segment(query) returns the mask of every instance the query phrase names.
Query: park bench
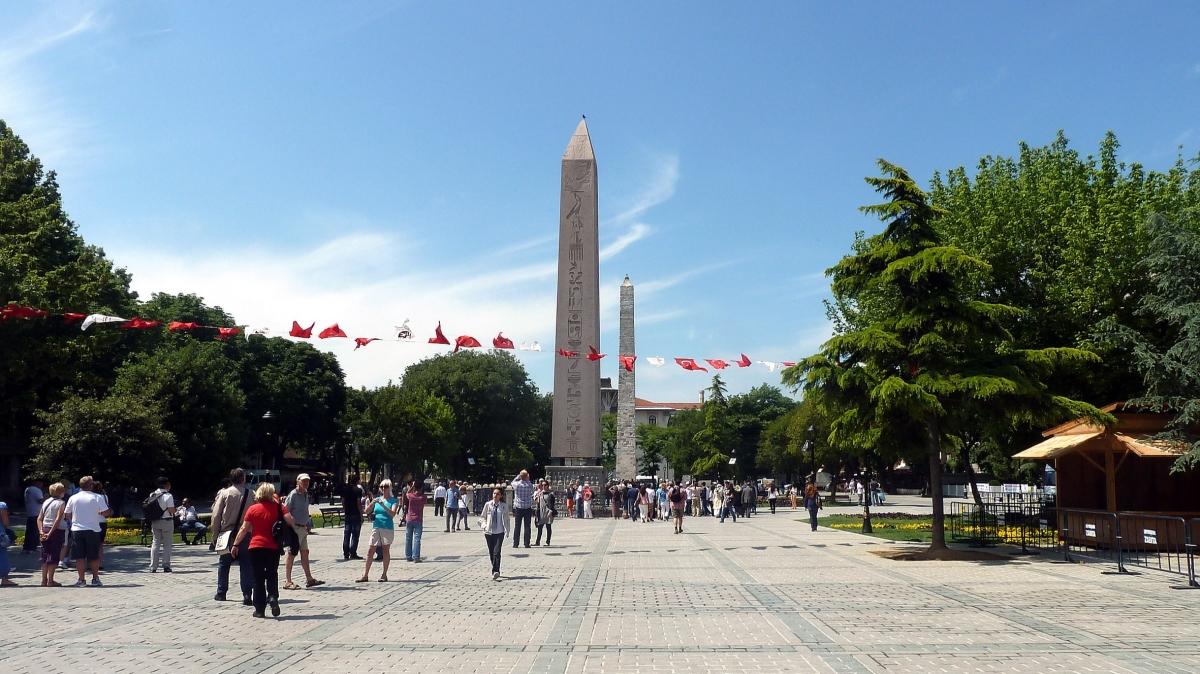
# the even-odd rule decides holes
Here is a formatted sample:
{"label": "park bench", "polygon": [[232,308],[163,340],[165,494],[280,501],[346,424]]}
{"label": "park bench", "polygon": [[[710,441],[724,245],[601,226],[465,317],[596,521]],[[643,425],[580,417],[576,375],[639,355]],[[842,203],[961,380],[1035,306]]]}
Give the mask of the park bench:
{"label": "park bench", "polygon": [[[139,540],[142,547],[150,547],[153,537],[151,530],[151,522],[147,519],[143,519],[141,525]],[[204,531],[198,535],[194,533],[196,544],[205,544],[209,541],[210,521],[211,516],[206,514],[198,518],[206,527]],[[183,542],[183,538],[179,520],[174,518],[173,538],[178,535],[181,545]]]}
{"label": "park bench", "polygon": [[344,522],[342,506],[319,506],[318,508],[322,521],[323,526],[343,526]]}

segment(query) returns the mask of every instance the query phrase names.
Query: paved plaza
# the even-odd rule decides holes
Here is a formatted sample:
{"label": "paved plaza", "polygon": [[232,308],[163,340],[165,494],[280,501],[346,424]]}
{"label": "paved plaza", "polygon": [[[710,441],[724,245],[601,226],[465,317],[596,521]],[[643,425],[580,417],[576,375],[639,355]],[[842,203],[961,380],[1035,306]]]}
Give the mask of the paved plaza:
{"label": "paved plaza", "polygon": [[425,564],[394,563],[387,583],[356,583],[362,562],[340,562],[340,530],[324,529],[311,539],[323,588],[284,592],[280,619],[255,620],[239,602],[213,602],[215,559],[202,548],[176,547],[175,574],[144,573],[147,549],[123,546],[110,552],[105,588],[41,589],[24,569],[15,577],[24,587],[0,592],[0,617],[4,633],[0,672],[40,674],[51,669],[76,672],[485,672],[489,673],[748,672],[1015,671],[1193,672],[1200,669],[1200,592],[1173,590],[1162,576],[1102,576],[1100,567],[1061,563],[1048,557],[986,562],[890,562],[871,553],[896,545],[838,530],[809,531],[796,511],[720,525],[713,518],[688,519],[684,535],[673,535],[670,523],[642,524],[610,520],[559,521],[552,548],[505,549],[504,582],[491,582],[483,537],[477,531],[444,534],[431,518],[424,540]]}

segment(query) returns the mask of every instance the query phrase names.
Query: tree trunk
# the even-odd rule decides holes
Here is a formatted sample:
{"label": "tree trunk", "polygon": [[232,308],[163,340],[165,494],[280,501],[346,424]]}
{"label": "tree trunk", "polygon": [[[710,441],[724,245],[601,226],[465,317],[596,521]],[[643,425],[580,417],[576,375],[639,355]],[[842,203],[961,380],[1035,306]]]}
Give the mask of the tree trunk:
{"label": "tree trunk", "polygon": [[932,538],[930,546],[930,551],[946,550],[944,524],[945,526],[944,506],[942,490],[943,486],[942,464],[938,445],[936,431],[931,428],[931,445],[929,454],[930,484],[932,503]]}
{"label": "tree trunk", "polygon": [[976,505],[982,509],[983,505],[982,498],[977,486],[977,477],[970,459],[970,452],[968,443],[964,443],[962,451],[962,459],[968,473],[971,492]]}
{"label": "tree trunk", "polygon": [[863,503],[864,511],[862,533],[867,534],[873,533],[873,529],[871,521],[871,517],[870,506],[872,494],[870,487],[869,473],[864,469],[862,478],[864,485],[864,496]]}

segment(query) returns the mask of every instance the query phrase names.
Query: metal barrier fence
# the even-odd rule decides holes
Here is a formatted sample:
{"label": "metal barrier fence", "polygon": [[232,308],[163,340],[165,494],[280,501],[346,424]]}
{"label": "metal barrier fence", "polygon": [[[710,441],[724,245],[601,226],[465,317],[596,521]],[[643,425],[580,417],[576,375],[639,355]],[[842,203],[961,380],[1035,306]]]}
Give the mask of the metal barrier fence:
{"label": "metal barrier fence", "polygon": [[947,535],[951,539],[979,547],[1003,545],[1019,546],[1026,553],[1060,549],[1067,561],[1090,561],[1116,565],[1114,573],[1127,573],[1131,567],[1185,577],[1189,587],[1200,587],[1197,559],[1200,555],[1200,518],[1186,520],[1181,517],[1132,512],[1111,512],[1099,510],[1057,508],[1052,505],[1013,500],[1006,502],[950,502],[946,522]]}

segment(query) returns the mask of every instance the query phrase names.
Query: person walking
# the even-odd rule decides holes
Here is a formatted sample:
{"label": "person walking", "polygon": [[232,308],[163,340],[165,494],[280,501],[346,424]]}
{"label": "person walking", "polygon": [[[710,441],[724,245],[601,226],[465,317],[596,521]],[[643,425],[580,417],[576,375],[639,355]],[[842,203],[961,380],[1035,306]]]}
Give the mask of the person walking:
{"label": "person walking", "polygon": [[619,502],[620,490],[618,484],[615,482],[611,482],[607,488],[607,495],[611,512],[611,516],[614,521],[619,517],[620,506]]}
{"label": "person walking", "polygon": [[583,511],[583,517],[586,519],[593,519],[593,506],[594,492],[589,484],[585,483],[583,489],[583,502],[584,506]]}
{"label": "person walking", "polygon": [[350,476],[341,493],[344,525],[343,540],[343,560],[362,559],[358,554],[358,550],[365,506],[363,502],[363,489],[359,486],[360,476],[356,473]]}
{"label": "person walking", "polygon": [[650,521],[650,500],[647,488],[639,486],[637,490],[637,507],[641,522],[644,523]]}
{"label": "person walking", "polygon": [[150,554],[150,571],[155,574],[161,565],[164,573],[172,573],[171,560],[174,531],[175,504],[171,492],[171,483],[167,477],[159,477],[157,481],[158,488],[143,502],[143,512],[150,525],[152,540]]}
{"label": "person walking", "polygon": [[468,524],[468,516],[474,506],[474,492],[470,484],[464,483],[460,489],[460,497],[459,510],[457,514],[456,527],[466,531],[470,530]]}
{"label": "person walking", "polygon": [[0,587],[13,587],[18,585],[8,578],[12,568],[8,555],[8,547],[16,543],[16,541],[9,538],[8,533],[11,529],[8,504],[0,499]]}
{"label": "person walking", "polygon": [[478,525],[483,532],[488,549],[491,562],[492,576],[493,581],[499,581],[501,577],[501,553],[509,530],[508,517],[508,509],[503,499],[504,495],[502,488],[495,488],[492,493],[492,499],[484,505]]}
{"label": "person walking", "polygon": [[735,487],[731,482],[727,482],[724,487],[724,493],[723,506],[720,517],[720,522],[723,523],[727,516],[731,516],[733,523],[736,523],[738,515],[738,508],[737,497],[740,492]]}
{"label": "person walking", "polygon": [[580,519],[584,519],[584,489],[585,485],[581,482],[576,482],[576,488],[575,499],[576,517]]}
{"label": "person walking", "polygon": [[568,518],[572,517],[574,513],[575,493],[575,484],[569,482],[564,489],[564,499],[566,515]]}
{"label": "person walking", "polygon": [[551,543],[553,521],[557,515],[556,498],[548,481],[539,482],[539,488],[534,497],[534,515],[537,528],[537,536],[534,546],[542,546],[543,529],[546,537],[545,546],[549,547]]}
{"label": "person walking", "polygon": [[274,525],[282,519],[287,526],[296,527],[293,517],[278,500],[273,482],[261,482],[255,490],[255,502],[247,510],[229,553],[236,558],[243,542],[248,540],[248,552],[250,556],[254,581],[252,603],[254,608],[253,617],[265,618],[266,606],[270,606],[273,618],[280,615],[278,599],[278,567],[282,550],[273,535]]}
{"label": "person walking", "polygon": [[753,512],[757,499],[757,491],[752,482],[748,481],[742,485],[741,492],[741,502],[743,510],[743,516],[749,518]]}
{"label": "person walking", "polygon": [[655,492],[656,500],[656,515],[659,520],[665,521],[673,514],[669,512],[668,498],[667,497],[669,484],[665,481],[660,483]]}
{"label": "person walking", "polygon": [[55,581],[54,577],[60,561],[68,523],[63,517],[65,506],[64,496],[67,488],[62,482],[57,482],[48,487],[49,496],[43,500],[38,517],[42,552],[40,558],[42,569],[41,587],[60,587],[61,584]]}
{"label": "person walking", "polygon": [[298,550],[289,548],[286,556],[284,589],[291,590],[300,589],[292,580],[292,571],[295,558],[299,553],[302,569],[306,577],[306,587],[310,588],[323,585],[324,581],[317,580],[312,574],[310,564],[310,552],[307,539],[312,530],[312,522],[309,505],[311,477],[306,473],[301,473],[297,478],[296,486],[288,495],[284,502],[285,509],[291,514]]}
{"label": "person walking", "polygon": [[625,493],[625,502],[626,516],[632,522],[636,522],[638,518],[638,489],[633,485],[627,483],[627,487]]}
{"label": "person walking", "polygon": [[363,574],[356,582],[367,582],[375,551],[380,551],[384,570],[378,582],[388,582],[387,573],[390,562],[390,547],[394,540],[394,520],[400,509],[400,501],[391,494],[392,482],[385,479],[379,486],[380,495],[369,501],[363,512],[363,517],[372,517],[372,531]]}
{"label": "person walking", "polygon": [[448,489],[446,485],[441,482],[439,482],[434,490],[434,516],[439,517],[443,516],[446,505]]}
{"label": "person walking", "polygon": [[818,517],[818,511],[821,507],[819,491],[815,483],[810,478],[805,486],[804,495],[804,502],[806,510],[808,510],[810,517],[811,530],[816,531],[818,527],[817,521]]}
{"label": "person walking", "polygon": [[67,501],[63,515],[70,518],[72,535],[72,555],[75,559],[78,577],[74,587],[86,587],[85,568],[91,571],[91,585],[96,588],[102,585],[99,576],[101,537],[100,519],[110,514],[105,500],[94,492],[94,479],[90,476],[84,476],[79,480],[80,491]]}
{"label": "person walking", "polygon": [[767,496],[771,514],[776,514],[777,503],[779,496],[778,492],[773,483],[768,490]]}
{"label": "person walking", "polygon": [[447,490],[445,515],[446,527],[445,532],[458,531],[459,503],[462,494],[456,481],[450,480]]}
{"label": "person walking", "polygon": [[22,554],[27,555],[36,552],[40,543],[38,517],[42,504],[46,497],[44,491],[45,484],[43,480],[36,478],[30,481],[24,492],[24,502],[26,517],[26,523],[25,534],[22,549]]}
{"label": "person walking", "polygon": [[513,502],[512,507],[515,523],[513,529],[512,539],[514,548],[518,547],[519,541],[524,526],[524,547],[529,549],[530,545],[534,485],[530,482],[528,470],[522,470],[511,483],[513,491]]}
{"label": "person walking", "polygon": [[421,563],[421,542],[423,531],[423,511],[428,499],[424,494],[420,483],[413,479],[405,498],[405,550],[407,562]]}
{"label": "person walking", "polygon": [[[107,520],[109,515],[102,515],[99,517],[100,539],[99,570],[103,571],[104,553],[106,541],[108,525]],[[102,482],[94,479],[93,491],[103,502],[103,509],[107,511],[111,511],[109,499]]]}
{"label": "person walking", "polygon": [[683,521],[684,511],[686,507],[686,491],[676,482],[672,486],[667,495],[668,500],[671,505],[671,512],[674,522],[674,534],[680,534],[683,530]]}
{"label": "person walking", "polygon": [[210,523],[212,528],[212,550],[218,553],[217,590],[213,600],[226,601],[229,584],[230,569],[235,562],[239,569],[239,582],[244,605],[251,606],[254,583],[254,572],[249,550],[249,540],[243,543],[239,554],[235,557],[232,550],[234,541],[242,523],[245,512],[253,504],[254,494],[246,485],[245,471],[239,467],[230,471],[229,485],[218,492],[213,505]]}

